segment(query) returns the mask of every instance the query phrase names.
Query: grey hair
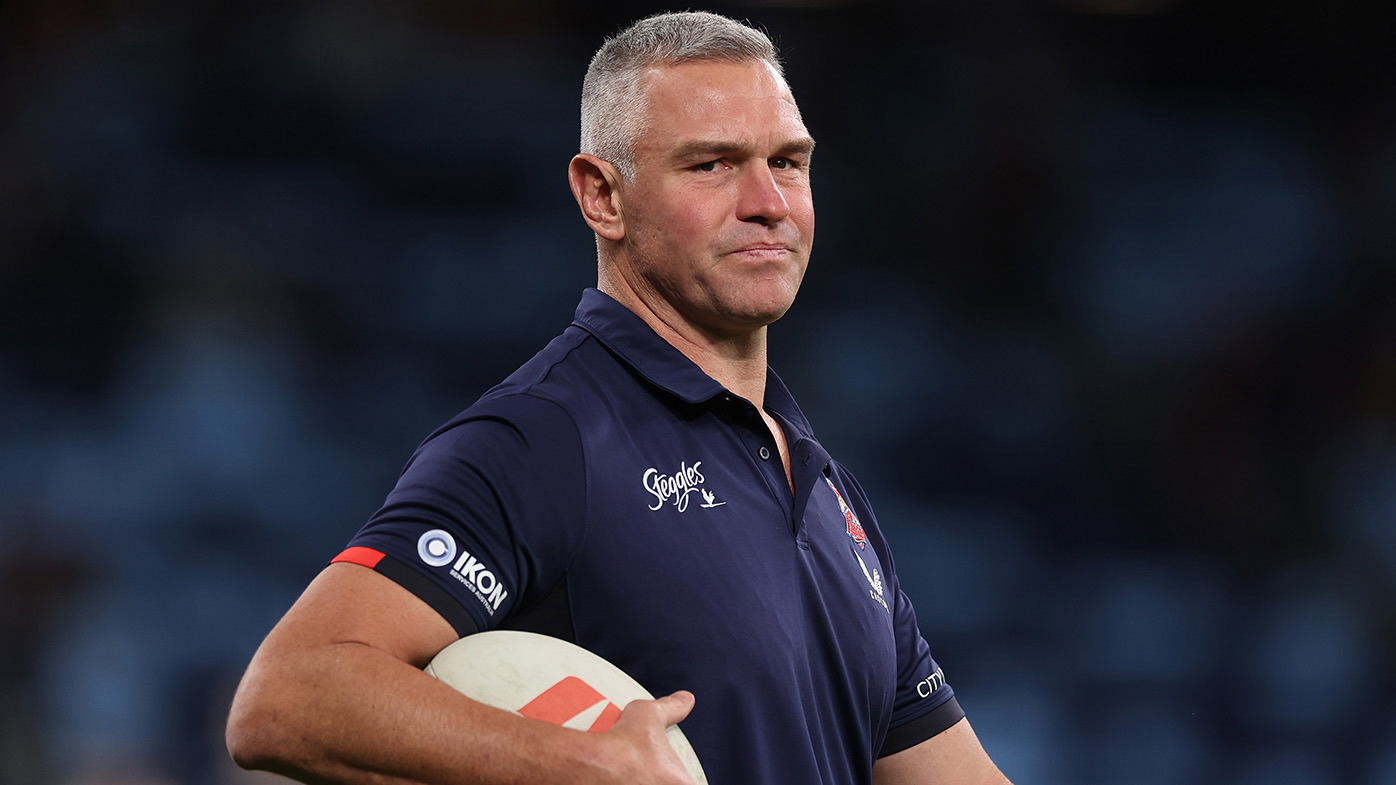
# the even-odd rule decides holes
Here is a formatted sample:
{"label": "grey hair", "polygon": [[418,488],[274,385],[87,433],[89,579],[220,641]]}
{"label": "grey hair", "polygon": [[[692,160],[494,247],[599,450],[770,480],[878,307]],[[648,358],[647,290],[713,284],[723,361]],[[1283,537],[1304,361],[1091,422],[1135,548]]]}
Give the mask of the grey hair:
{"label": "grey hair", "polygon": [[726,17],[708,12],[660,13],[641,20],[604,42],[592,59],[584,79],[581,106],[580,150],[611,162],[627,180],[633,178],[635,143],[644,129],[644,97],[641,82],[646,70],[656,65],[673,65],[692,61],[767,62],[783,77],[783,69],[774,46],[766,33]]}

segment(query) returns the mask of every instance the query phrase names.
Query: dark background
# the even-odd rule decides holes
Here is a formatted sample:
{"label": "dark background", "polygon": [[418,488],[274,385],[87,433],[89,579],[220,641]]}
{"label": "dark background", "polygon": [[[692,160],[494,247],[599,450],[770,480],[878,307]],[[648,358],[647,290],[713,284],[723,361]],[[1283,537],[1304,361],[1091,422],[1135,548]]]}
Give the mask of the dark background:
{"label": "dark background", "polygon": [[[774,361],[828,445],[868,486],[929,640],[991,754],[1018,784],[1394,785],[1396,767],[1396,26],[1386,4],[1158,0],[830,2],[709,5],[767,27],[784,53],[790,82],[816,138],[817,248],[800,302],[772,331]],[[414,445],[566,326],[581,288],[594,282],[594,246],[565,186],[565,163],[575,151],[581,75],[601,38],[659,7],[644,3],[297,2],[13,0],[0,6],[0,782],[229,784],[262,779],[232,770],[220,741],[230,690],[263,634],[382,499]]]}

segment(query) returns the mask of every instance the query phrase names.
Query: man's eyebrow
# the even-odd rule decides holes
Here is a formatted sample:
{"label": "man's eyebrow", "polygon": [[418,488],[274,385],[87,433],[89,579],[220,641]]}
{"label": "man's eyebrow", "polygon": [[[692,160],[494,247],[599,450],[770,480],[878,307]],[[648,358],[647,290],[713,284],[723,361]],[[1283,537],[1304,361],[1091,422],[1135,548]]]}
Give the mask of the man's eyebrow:
{"label": "man's eyebrow", "polygon": [[[680,145],[672,155],[677,159],[689,159],[710,156],[722,156],[749,152],[749,145],[741,142],[721,140],[694,140]],[[815,140],[811,137],[801,137],[784,142],[776,151],[780,155],[800,154],[809,155],[815,147]]]}
{"label": "man's eyebrow", "polygon": [[813,151],[816,144],[815,140],[811,137],[806,136],[801,138],[790,140],[779,149],[780,153],[810,155]]}

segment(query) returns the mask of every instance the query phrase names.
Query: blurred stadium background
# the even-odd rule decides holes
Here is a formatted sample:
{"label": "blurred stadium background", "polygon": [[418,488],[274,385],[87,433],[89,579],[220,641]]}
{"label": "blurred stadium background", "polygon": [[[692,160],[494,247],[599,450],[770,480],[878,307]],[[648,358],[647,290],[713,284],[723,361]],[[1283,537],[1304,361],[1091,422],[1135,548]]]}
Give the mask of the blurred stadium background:
{"label": "blurred stadium background", "polygon": [[[786,0],[705,6],[770,28],[813,134],[820,238],[801,302],[773,331],[774,361],[829,446],[859,473],[877,505],[927,636],[991,753],[1020,785],[1396,785],[1396,18],[1389,5],[1122,0],[878,2]],[[593,244],[565,185],[584,66],[603,36],[660,7],[649,3],[132,0],[9,0],[0,9],[0,783],[228,784],[261,780],[227,764],[220,735],[231,688],[264,632],[382,499],[416,442],[560,331],[594,272]]]}

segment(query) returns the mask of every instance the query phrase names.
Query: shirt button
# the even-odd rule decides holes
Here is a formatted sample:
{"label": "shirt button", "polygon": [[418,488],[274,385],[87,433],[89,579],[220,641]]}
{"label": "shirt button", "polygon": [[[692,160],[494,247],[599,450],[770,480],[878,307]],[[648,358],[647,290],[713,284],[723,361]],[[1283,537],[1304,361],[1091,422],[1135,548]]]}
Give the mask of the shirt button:
{"label": "shirt button", "polygon": [[762,460],[768,460],[770,457],[770,452],[768,448],[763,445],[759,450],[759,454]]}

